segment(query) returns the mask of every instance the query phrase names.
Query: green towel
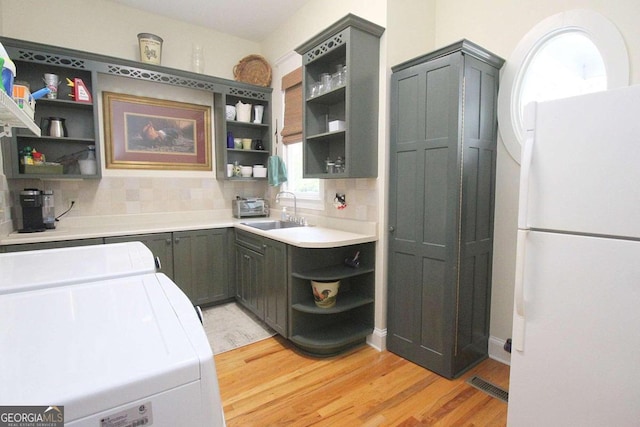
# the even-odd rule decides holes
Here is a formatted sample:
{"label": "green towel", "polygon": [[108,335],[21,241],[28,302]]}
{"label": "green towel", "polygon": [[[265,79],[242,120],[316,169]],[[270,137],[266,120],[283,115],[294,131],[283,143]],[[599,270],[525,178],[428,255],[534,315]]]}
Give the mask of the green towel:
{"label": "green towel", "polygon": [[269,157],[268,162],[268,181],[269,185],[274,186],[278,186],[283,183],[287,181],[287,173],[286,166],[280,157],[276,155]]}

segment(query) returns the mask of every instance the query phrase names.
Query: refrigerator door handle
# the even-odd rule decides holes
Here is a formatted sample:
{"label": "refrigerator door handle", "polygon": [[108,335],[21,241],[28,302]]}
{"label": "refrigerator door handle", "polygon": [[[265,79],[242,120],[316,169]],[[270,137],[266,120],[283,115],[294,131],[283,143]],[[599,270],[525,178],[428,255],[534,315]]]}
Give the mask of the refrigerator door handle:
{"label": "refrigerator door handle", "polygon": [[526,255],[526,241],[529,230],[518,230],[517,234],[517,238],[515,274],[514,301],[514,314],[512,344],[513,348],[520,352],[524,351],[525,319],[524,290],[525,259]]}
{"label": "refrigerator door handle", "polygon": [[518,229],[528,229],[527,221],[530,175],[534,141],[535,137],[535,129],[534,131],[537,103],[534,102],[526,106],[524,114],[526,133],[522,148],[519,197]]}

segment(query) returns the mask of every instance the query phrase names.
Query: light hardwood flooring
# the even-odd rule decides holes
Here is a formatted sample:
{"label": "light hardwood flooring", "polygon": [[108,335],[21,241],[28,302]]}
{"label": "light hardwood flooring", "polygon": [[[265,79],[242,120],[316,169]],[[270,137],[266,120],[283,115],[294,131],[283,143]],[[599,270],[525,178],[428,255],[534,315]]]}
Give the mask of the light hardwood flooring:
{"label": "light hardwood flooring", "polygon": [[508,389],[509,367],[489,358],[456,380],[447,380],[388,351],[380,352],[365,345],[339,356],[328,358],[314,358],[298,353],[290,342],[277,336],[215,356],[223,407],[228,426],[468,426],[506,426],[507,404],[464,383],[469,376],[476,375],[504,389]]}

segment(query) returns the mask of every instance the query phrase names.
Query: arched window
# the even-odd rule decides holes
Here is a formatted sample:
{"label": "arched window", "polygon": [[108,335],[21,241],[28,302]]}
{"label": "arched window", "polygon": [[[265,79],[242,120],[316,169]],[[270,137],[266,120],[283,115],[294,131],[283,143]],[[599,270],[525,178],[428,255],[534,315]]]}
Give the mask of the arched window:
{"label": "arched window", "polygon": [[511,156],[519,163],[521,146],[525,131],[523,127],[523,111],[525,106],[532,101],[541,101],[566,97],[628,85],[629,77],[628,55],[622,38],[615,26],[600,14],[586,10],[578,10],[561,13],[546,19],[531,30],[519,44],[505,67],[503,74],[498,102],[498,114],[500,135]]}

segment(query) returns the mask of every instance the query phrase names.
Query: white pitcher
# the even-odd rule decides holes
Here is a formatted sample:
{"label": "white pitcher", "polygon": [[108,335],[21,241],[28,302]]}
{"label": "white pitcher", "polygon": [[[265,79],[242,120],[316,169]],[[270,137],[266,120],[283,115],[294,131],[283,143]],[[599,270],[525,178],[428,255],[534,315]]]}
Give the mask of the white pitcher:
{"label": "white pitcher", "polygon": [[240,100],[236,105],[236,120],[242,122],[250,122],[252,106],[252,104],[243,104]]}

